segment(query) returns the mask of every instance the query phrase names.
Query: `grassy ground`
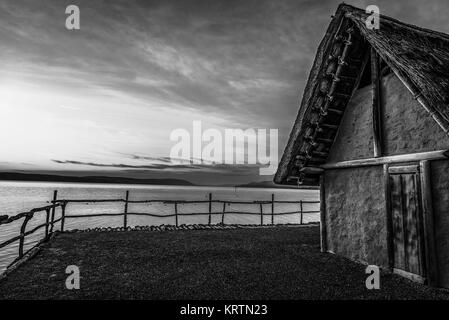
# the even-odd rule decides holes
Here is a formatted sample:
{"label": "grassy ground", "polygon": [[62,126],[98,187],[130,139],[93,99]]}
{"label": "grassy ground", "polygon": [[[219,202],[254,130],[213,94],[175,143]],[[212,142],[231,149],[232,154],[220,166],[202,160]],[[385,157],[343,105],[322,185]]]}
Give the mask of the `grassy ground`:
{"label": "grassy ground", "polygon": [[[365,267],[335,255],[319,253],[319,227],[277,227],[269,228],[223,230],[197,230],[152,232],[144,231],[122,232],[93,232],[60,234],[50,242],[31,260],[21,266],[0,282],[0,299],[24,298],[29,299],[202,299],[448,299],[449,295],[443,291],[416,284],[395,275],[381,275],[381,290],[367,290],[365,286]],[[69,265],[76,265],[80,267],[81,281],[81,290],[66,290],[65,285],[65,268]]]}

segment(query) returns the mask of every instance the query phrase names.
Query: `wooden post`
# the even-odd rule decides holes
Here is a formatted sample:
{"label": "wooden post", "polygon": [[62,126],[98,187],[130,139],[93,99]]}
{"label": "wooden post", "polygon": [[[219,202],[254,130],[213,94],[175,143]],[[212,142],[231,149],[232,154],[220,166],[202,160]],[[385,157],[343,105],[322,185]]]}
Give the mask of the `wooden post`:
{"label": "wooden post", "polygon": [[45,237],[47,240],[49,233],[49,227],[48,223],[49,225],[50,215],[50,209],[46,209],[46,220],[45,233]]}
{"label": "wooden post", "polygon": [[388,263],[390,271],[393,271],[394,265],[394,257],[393,228],[391,208],[391,196],[390,192],[389,171],[389,165],[384,163],[383,167],[384,181],[385,200],[386,208],[385,206],[386,213],[387,233],[386,231],[387,237],[387,241]]}
{"label": "wooden post", "polygon": [[226,204],[224,201],[223,205],[222,218],[222,223],[224,226],[224,220],[226,208]]}
{"label": "wooden post", "polygon": [[422,210],[424,233],[424,238],[426,259],[426,265],[428,284],[435,287],[438,286],[439,279],[438,278],[437,252],[436,248],[435,237],[434,221],[432,200],[430,170],[431,170],[429,161],[420,161],[420,168],[421,191],[422,203]]}
{"label": "wooden post", "polygon": [[126,230],[127,226],[127,220],[128,206],[129,194],[129,190],[126,191],[125,199],[124,216],[124,227]]}
{"label": "wooden post", "polygon": [[300,223],[302,226],[303,222],[303,202],[304,201],[300,200]]}
{"label": "wooden post", "polygon": [[19,251],[19,258],[22,258],[24,253],[24,243],[26,228],[28,221],[32,218],[32,214],[27,214],[22,224],[20,231]]}
{"label": "wooden post", "polygon": [[326,217],[326,212],[325,191],[325,182],[324,173],[320,175],[320,232],[321,252],[327,252],[327,236]]}
{"label": "wooden post", "polygon": [[[54,206],[52,209],[51,217],[51,221],[50,234],[54,233],[53,232],[54,222],[55,216],[55,212],[56,208]],[[56,204],[57,199],[57,195],[58,191],[56,190],[54,190],[52,203],[53,205]]]}
{"label": "wooden post", "polygon": [[211,218],[212,206],[212,193],[209,193],[209,212],[208,223],[210,226],[211,222]]}
{"label": "wooden post", "polygon": [[178,226],[178,211],[177,202],[174,203],[175,217],[175,224],[177,228]]}
{"label": "wooden post", "polygon": [[374,153],[374,157],[380,157],[383,155],[382,144],[382,137],[381,98],[381,83],[379,61],[379,57],[375,49],[371,47],[371,66],[372,88],[372,115],[373,131]]}
{"label": "wooden post", "polygon": [[272,194],[271,201],[271,225],[275,224],[274,223],[274,194]]}
{"label": "wooden post", "polygon": [[260,224],[262,227],[263,223],[263,205],[264,204],[260,203]]}
{"label": "wooden post", "polygon": [[65,203],[67,202],[63,203],[61,210],[62,210],[61,226],[61,232],[65,231],[64,230],[65,218],[65,211],[67,203]]}

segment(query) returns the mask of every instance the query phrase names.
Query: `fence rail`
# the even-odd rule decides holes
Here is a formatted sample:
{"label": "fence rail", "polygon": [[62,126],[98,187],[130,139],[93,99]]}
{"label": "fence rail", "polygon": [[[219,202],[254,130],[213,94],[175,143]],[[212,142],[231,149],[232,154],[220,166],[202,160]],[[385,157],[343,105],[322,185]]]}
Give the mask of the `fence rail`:
{"label": "fence rail", "polygon": [[[271,216],[271,224],[273,225],[275,216],[300,214],[300,224],[303,224],[303,214],[319,213],[319,210],[304,210],[304,204],[319,204],[319,201],[291,200],[275,200],[273,193],[270,200],[241,201],[213,199],[212,193],[209,193],[208,200],[164,200],[160,199],[142,200],[129,200],[129,191],[126,191],[125,198],[121,199],[57,199],[57,190],[55,190],[51,201],[51,205],[35,208],[29,211],[23,212],[13,216],[0,215],[0,225],[8,224],[23,218],[19,235],[0,243],[0,249],[19,240],[18,252],[18,256],[13,263],[28,253],[32,248],[24,252],[25,237],[32,234],[38,230],[45,227],[45,237],[38,242],[46,241],[54,232],[54,225],[61,221],[60,231],[63,233],[66,219],[96,217],[123,217],[123,228],[128,228],[128,216],[144,216],[162,218],[175,218],[175,225],[179,226],[179,217],[184,216],[208,216],[208,223],[210,226],[212,219],[212,215],[221,214],[221,224],[225,224],[225,216],[231,214],[260,216],[260,225],[264,224],[264,216]],[[66,208],[69,203],[113,203],[120,202],[124,203],[124,208],[123,213],[72,214],[66,214]],[[149,213],[129,212],[128,208],[130,204],[143,204],[146,203],[153,203],[172,204],[174,207],[174,214],[161,214]],[[208,212],[203,212],[183,213],[179,211],[179,206],[185,204],[208,204]],[[226,207],[232,204],[249,205],[259,205],[259,212],[238,211],[226,210]],[[26,228],[29,222],[35,215],[45,212],[45,222],[27,231]],[[275,212],[275,204],[299,204],[299,211]],[[222,204],[222,210],[219,212],[213,212],[212,208],[214,204]],[[61,217],[55,219],[56,208],[61,208]],[[271,205],[271,212],[264,212],[264,205]]]}

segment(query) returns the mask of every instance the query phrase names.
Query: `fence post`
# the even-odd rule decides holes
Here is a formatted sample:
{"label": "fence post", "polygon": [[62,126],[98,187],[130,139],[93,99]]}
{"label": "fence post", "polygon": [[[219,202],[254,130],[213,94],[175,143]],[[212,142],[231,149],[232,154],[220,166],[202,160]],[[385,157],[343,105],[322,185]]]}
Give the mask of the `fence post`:
{"label": "fence post", "polygon": [[24,241],[26,229],[26,226],[28,222],[32,217],[33,215],[32,213],[28,213],[25,217],[20,230],[20,234],[19,251],[19,258],[23,258]]}
{"label": "fence post", "polygon": [[226,202],[223,202],[223,206],[222,217],[222,223],[224,226],[224,220],[226,208]]}
{"label": "fence post", "polygon": [[209,193],[209,210],[208,225],[212,224],[211,223],[211,219],[212,205],[212,193]]}
{"label": "fence post", "polygon": [[302,226],[303,222],[303,202],[304,201],[300,200],[300,223]]}
{"label": "fence post", "polygon": [[178,213],[177,202],[174,203],[175,215],[175,224],[177,228],[178,226]]}
{"label": "fence post", "polygon": [[124,216],[124,227],[126,230],[127,226],[127,220],[128,206],[129,194],[129,190],[126,191],[125,199]]}
{"label": "fence post", "polygon": [[49,225],[50,213],[50,209],[47,208],[45,211],[46,211],[46,219],[45,232],[45,236],[46,240],[48,238],[49,230]]}
{"label": "fence post", "polygon": [[[52,208],[51,219],[51,223],[50,234],[54,233],[53,232],[54,222],[56,207],[54,207]],[[58,191],[56,190],[54,190],[52,204],[55,205],[57,200],[57,195]]]}
{"label": "fence post", "polygon": [[271,223],[273,226],[274,222],[274,194],[272,194],[271,205]]}
{"label": "fence post", "polygon": [[62,209],[61,207],[62,212],[61,225],[61,232],[65,231],[64,230],[65,216],[65,211],[67,203],[65,201],[62,205]]}
{"label": "fence post", "polygon": [[263,205],[264,204],[260,203],[260,219],[261,219],[260,224],[262,227],[263,223]]}

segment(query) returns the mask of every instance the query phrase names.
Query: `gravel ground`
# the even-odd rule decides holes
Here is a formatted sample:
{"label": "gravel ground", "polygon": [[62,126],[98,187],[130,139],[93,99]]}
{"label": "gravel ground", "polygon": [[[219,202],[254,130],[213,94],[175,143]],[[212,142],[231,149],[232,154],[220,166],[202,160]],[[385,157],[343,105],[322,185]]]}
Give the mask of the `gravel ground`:
{"label": "gravel ground", "polygon": [[[38,254],[0,281],[0,299],[242,299],[449,299],[447,291],[430,288],[391,274],[381,274],[380,290],[367,290],[365,286],[366,275],[364,266],[341,257],[319,252],[319,228],[315,226],[212,230],[185,230],[156,232],[148,231],[124,231],[70,233],[60,234],[44,246]],[[69,265],[78,265],[81,276],[81,289],[68,291],[65,286],[65,268]]]}

